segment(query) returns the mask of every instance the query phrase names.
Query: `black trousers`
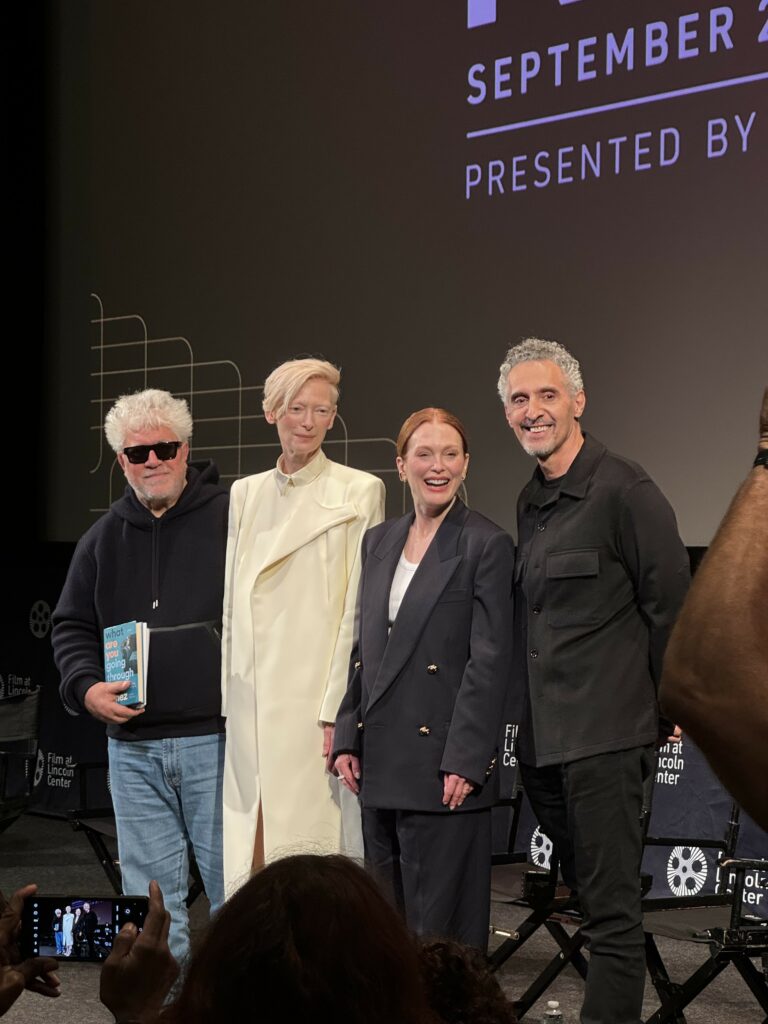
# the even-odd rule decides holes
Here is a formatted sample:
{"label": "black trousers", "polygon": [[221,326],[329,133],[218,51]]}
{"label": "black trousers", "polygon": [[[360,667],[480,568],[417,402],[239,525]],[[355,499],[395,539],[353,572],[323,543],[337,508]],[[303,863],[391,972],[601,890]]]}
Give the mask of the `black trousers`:
{"label": "black trousers", "polygon": [[557,848],[564,880],[578,894],[590,957],[581,1024],[640,1024],[646,970],[641,908],[640,871],[642,855],[642,813],[644,785],[654,767],[653,746],[602,754],[569,763],[538,768],[521,764],[521,780],[541,827]]}
{"label": "black trousers", "polygon": [[363,807],[362,820],[366,866],[377,879],[393,902],[403,913],[410,929],[420,936],[450,938],[485,951],[489,935],[491,863],[491,810],[436,813],[425,813]]}

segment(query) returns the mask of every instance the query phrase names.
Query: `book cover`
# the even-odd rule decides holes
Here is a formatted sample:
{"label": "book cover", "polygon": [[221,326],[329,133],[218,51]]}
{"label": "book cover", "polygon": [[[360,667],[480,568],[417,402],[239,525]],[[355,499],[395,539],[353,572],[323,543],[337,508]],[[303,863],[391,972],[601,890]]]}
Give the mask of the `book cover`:
{"label": "book cover", "polygon": [[146,672],[148,655],[149,631],[145,622],[132,621],[105,628],[104,633],[105,682],[116,682],[129,681],[129,688],[117,697],[117,702],[130,707],[144,707],[146,703]]}

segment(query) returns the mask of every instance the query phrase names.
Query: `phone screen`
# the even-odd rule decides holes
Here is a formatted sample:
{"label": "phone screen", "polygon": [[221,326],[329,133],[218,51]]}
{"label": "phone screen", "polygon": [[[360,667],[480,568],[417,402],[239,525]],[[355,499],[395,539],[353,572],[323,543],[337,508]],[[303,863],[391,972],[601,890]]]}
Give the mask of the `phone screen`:
{"label": "phone screen", "polygon": [[133,922],[141,931],[148,909],[148,897],[119,897],[44,896],[36,895],[26,899],[23,911],[20,941],[22,956],[48,956],[63,960],[86,962],[101,962],[109,955],[115,935],[126,922]]}

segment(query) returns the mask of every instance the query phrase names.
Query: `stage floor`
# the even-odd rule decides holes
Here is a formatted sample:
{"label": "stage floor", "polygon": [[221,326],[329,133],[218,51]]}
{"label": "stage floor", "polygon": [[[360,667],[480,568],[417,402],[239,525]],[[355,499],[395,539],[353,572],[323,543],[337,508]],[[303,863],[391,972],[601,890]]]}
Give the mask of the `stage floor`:
{"label": "stage floor", "polygon": [[[73,831],[66,821],[27,815],[0,836],[0,887],[6,895],[25,882],[37,882],[42,893],[110,894],[109,884],[83,833]],[[25,993],[4,1018],[10,1024],[47,1024],[55,1018],[57,1024],[111,1024],[112,1017],[98,1001],[98,965],[61,964],[62,995],[55,1002]],[[688,1024],[758,1024],[764,1019],[757,1003],[734,968],[730,965],[685,1011]],[[499,970],[498,977],[507,995],[512,999],[521,994],[557,951],[554,941],[541,929]],[[523,1019],[534,1024],[541,1019],[546,998],[559,999],[567,1023],[577,1022],[583,984],[574,970],[567,967],[546,995]],[[660,938],[657,943],[673,980],[683,981],[708,957],[705,945]],[[491,917],[493,926],[509,933],[527,915],[525,910],[507,901],[514,891],[504,868],[495,880]],[[205,926],[207,901],[201,896],[191,908],[193,934]],[[647,1018],[660,1004],[649,981],[646,987],[643,1018]],[[491,948],[503,940],[492,937]]]}

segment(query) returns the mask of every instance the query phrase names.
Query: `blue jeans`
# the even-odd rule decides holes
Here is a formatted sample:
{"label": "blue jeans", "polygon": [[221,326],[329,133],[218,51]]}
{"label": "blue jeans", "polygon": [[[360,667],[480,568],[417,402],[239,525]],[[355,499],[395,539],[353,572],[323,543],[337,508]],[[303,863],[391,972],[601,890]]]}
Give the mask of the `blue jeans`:
{"label": "blue jeans", "polygon": [[64,951],[64,938],[61,923],[59,926],[59,930],[54,933],[56,949],[56,955],[62,955]]}
{"label": "blue jeans", "polygon": [[189,846],[193,850],[213,912],[220,906],[224,898],[222,845],[222,788],[225,734],[133,741],[108,740],[111,792],[115,815],[124,895],[147,895],[149,880],[156,879],[163,893],[166,909],[171,913],[170,948],[177,960],[184,961],[189,951],[188,913],[185,903],[189,885]]}

